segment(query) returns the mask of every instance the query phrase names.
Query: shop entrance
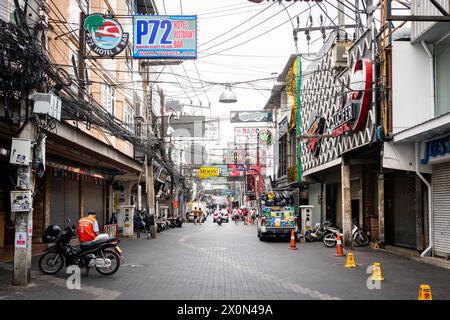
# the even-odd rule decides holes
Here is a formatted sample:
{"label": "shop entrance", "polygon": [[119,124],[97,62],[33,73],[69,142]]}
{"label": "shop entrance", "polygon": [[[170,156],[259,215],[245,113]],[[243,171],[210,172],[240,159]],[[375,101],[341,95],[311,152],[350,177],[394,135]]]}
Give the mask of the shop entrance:
{"label": "shop entrance", "polygon": [[385,175],[385,211],[386,243],[402,247],[415,249],[417,248],[416,231],[416,195],[415,184],[416,182],[414,174],[409,174],[405,172],[392,172]]}
{"label": "shop entrance", "polygon": [[340,184],[327,184],[326,187],[326,220],[330,221],[333,224],[337,224],[337,212],[336,208],[337,204],[337,199],[339,192],[338,188],[340,188]]}

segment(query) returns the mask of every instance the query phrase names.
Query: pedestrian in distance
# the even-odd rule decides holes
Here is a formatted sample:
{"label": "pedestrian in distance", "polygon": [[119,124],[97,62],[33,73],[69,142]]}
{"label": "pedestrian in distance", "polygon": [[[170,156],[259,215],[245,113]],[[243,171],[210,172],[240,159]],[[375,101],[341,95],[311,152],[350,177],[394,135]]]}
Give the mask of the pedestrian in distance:
{"label": "pedestrian in distance", "polygon": [[203,219],[204,214],[201,208],[199,208],[199,223],[202,224],[204,222]]}
{"label": "pedestrian in distance", "polygon": [[199,213],[196,206],[193,211],[192,210],[194,217],[194,225],[197,225],[198,215]]}
{"label": "pedestrian in distance", "polygon": [[248,212],[247,208],[243,208],[242,213],[244,224],[244,225],[248,225],[247,218],[248,220]]}
{"label": "pedestrian in distance", "polygon": [[252,208],[251,213],[251,223],[254,224],[256,219],[256,209],[254,208]]}
{"label": "pedestrian in distance", "polygon": [[233,211],[233,215],[235,222],[236,226],[238,224],[239,216],[239,210],[238,208],[234,208]]}

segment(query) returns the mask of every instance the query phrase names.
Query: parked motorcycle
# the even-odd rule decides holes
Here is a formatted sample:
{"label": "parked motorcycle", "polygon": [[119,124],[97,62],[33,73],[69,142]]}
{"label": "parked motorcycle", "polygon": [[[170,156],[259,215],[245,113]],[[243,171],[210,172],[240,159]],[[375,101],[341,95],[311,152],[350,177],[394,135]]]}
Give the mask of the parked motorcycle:
{"label": "parked motorcycle", "polygon": [[[359,246],[367,246],[370,242],[370,240],[367,234],[360,228],[356,225],[356,221],[354,220],[353,222],[352,235],[351,237],[352,241],[356,242]],[[324,245],[328,247],[332,247],[336,246],[337,242],[337,235],[340,231],[339,229],[334,227],[326,226],[326,233],[323,239],[323,241]],[[341,232],[341,239],[343,235]]]}
{"label": "parked motorcycle", "polygon": [[365,232],[360,228],[357,225],[355,220],[353,221],[352,236],[352,241],[354,241],[360,246],[367,246],[370,242],[370,240],[366,232]]}
{"label": "parked motorcycle", "polygon": [[305,233],[305,240],[308,242],[322,241],[326,233],[326,226],[331,226],[331,223],[328,221],[326,221],[320,225],[318,222],[313,230],[307,230]]}
{"label": "parked motorcycle", "polygon": [[88,274],[91,268],[95,268],[97,272],[103,275],[108,276],[112,275],[118,271],[120,264],[124,260],[121,254],[121,250],[118,246],[120,241],[105,235],[99,235],[92,244],[82,249],[77,249],[70,244],[71,239],[76,237],[76,227],[70,223],[70,219],[68,219],[66,228],[61,235],[61,230],[58,226],[54,225],[49,226],[45,231],[45,242],[56,244],[46,249],[44,253],[39,260],[39,267],[41,271],[47,274],[57,274],[64,266],[76,265],[82,268],[86,268]]}
{"label": "parked motorcycle", "polygon": [[329,226],[325,226],[325,234],[322,241],[325,246],[329,248],[336,246],[337,242],[337,236],[339,232],[340,234],[342,239],[343,234],[341,233],[340,229],[335,227]]}

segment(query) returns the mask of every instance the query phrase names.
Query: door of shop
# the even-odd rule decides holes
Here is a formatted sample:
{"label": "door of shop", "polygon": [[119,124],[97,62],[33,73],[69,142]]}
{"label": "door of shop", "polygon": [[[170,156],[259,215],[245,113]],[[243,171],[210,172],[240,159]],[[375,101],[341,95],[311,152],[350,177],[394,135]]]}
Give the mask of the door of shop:
{"label": "door of shop", "polygon": [[385,175],[385,192],[386,238],[386,242],[397,246],[415,249],[417,248],[416,233],[416,208],[415,175],[404,172],[394,172]]}
{"label": "door of shop", "polygon": [[51,224],[55,224],[64,229],[67,223],[67,218],[70,218],[72,224],[77,224],[79,219],[79,181],[73,180],[67,177],[51,176],[49,177],[50,195],[50,216]]}
{"label": "door of shop", "polygon": [[434,239],[434,249],[437,255],[447,256],[450,255],[450,163],[441,164],[433,166],[432,182],[433,186],[433,207],[434,217],[433,221]]}

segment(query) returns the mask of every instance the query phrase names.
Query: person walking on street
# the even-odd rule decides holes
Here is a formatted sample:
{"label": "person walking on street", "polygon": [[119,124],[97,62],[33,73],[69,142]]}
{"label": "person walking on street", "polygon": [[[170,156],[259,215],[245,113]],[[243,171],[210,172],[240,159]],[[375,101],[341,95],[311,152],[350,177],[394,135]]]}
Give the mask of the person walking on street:
{"label": "person walking on street", "polygon": [[197,221],[199,212],[198,211],[196,206],[193,211],[194,219],[194,225],[197,225]]}
{"label": "person walking on street", "polygon": [[233,216],[235,221],[236,226],[238,224],[239,214],[239,210],[238,208],[234,208],[232,214],[233,212]]}
{"label": "person walking on street", "polygon": [[254,208],[252,208],[251,213],[251,223],[254,224],[256,219],[256,209]]}
{"label": "person walking on street", "polygon": [[249,224],[247,222],[248,216],[248,212],[247,208],[243,208],[242,212],[244,224],[245,225]]}
{"label": "person walking on street", "polygon": [[204,213],[200,207],[199,209],[199,223],[201,224],[203,223]]}

